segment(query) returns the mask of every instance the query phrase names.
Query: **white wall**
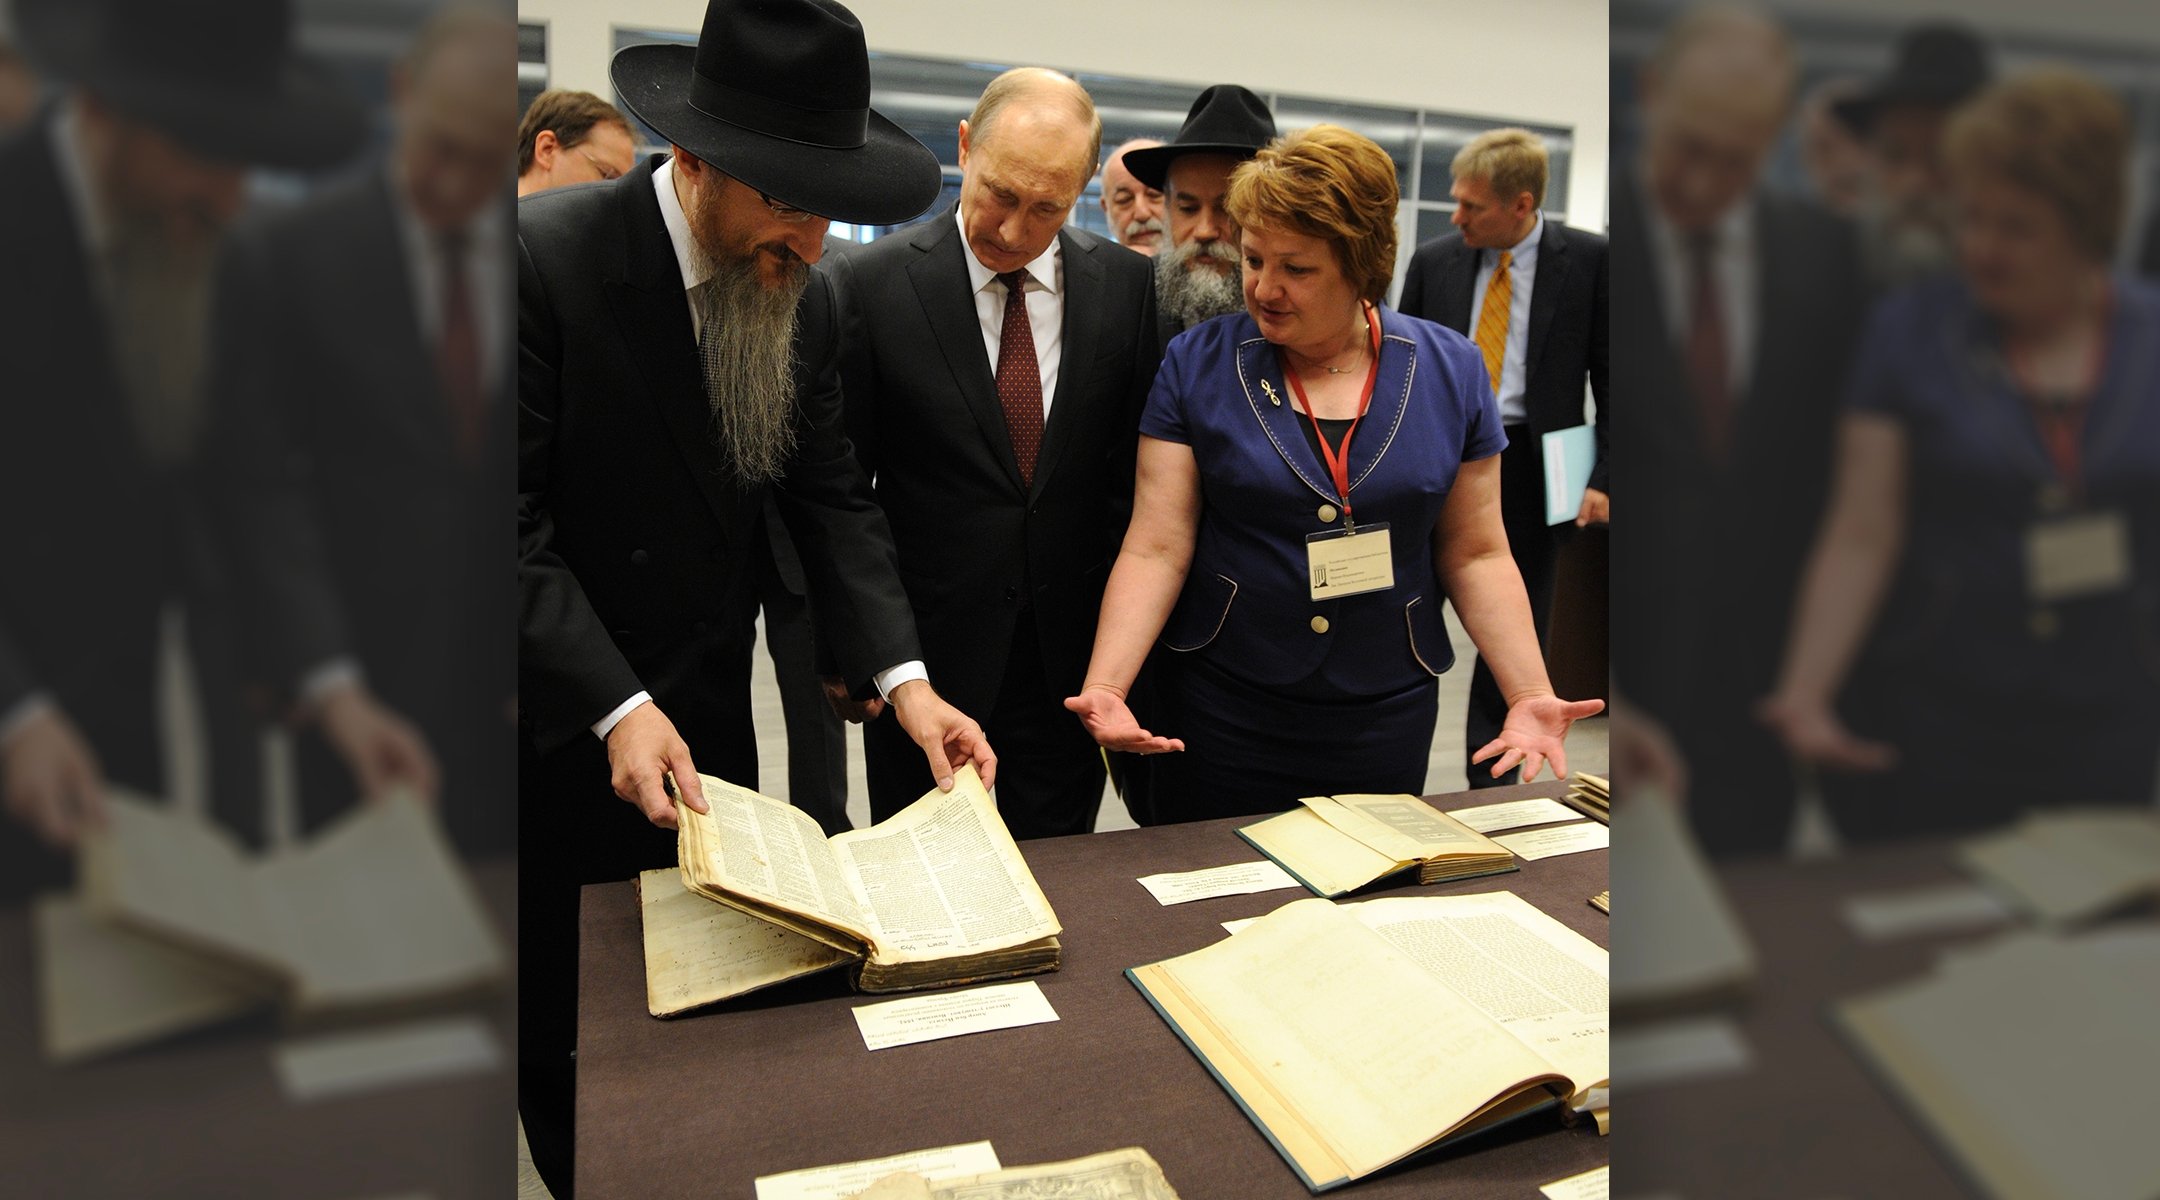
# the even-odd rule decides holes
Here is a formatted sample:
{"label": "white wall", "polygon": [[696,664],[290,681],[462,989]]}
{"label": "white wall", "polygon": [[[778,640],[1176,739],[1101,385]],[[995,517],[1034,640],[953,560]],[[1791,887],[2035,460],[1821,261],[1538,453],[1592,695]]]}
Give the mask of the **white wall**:
{"label": "white wall", "polygon": [[[1257,91],[1415,107],[1567,127],[1573,130],[1569,221],[1576,226],[1602,230],[1606,215],[1608,104],[1607,6],[1604,0],[1510,0],[1501,4],[1437,0],[1092,0],[1055,4],[1032,0],[845,0],[861,21],[871,50],[939,58],[1034,65],[1203,86],[1234,81]],[[519,0],[520,20],[547,22],[551,86],[613,95],[606,68],[616,27],[696,32],[703,22],[704,0]]]}

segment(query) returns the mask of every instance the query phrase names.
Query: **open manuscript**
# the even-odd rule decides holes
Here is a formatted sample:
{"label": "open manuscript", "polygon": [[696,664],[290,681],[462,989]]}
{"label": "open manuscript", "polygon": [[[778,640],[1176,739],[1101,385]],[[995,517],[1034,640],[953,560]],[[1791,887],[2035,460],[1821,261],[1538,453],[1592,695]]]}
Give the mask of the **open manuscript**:
{"label": "open manuscript", "polygon": [[1317,895],[1333,898],[1414,866],[1419,871],[1419,883],[1428,884],[1517,870],[1515,858],[1506,848],[1410,795],[1352,795],[1301,799],[1301,807],[1237,830],[1238,835],[1284,868]]}
{"label": "open manuscript", "polygon": [[1127,971],[1134,983],[1314,1192],[1327,1191],[1474,1132],[1562,1102],[1575,1111],[1603,1111],[1608,1087],[1607,953],[1509,892],[1469,896],[1397,898],[1340,906],[1316,898],[1292,902],[1204,950]]}
{"label": "open manuscript", "polygon": [[[957,771],[953,792],[932,791],[883,823],[829,838],[804,811],[712,777],[700,776],[709,814],[678,805],[681,887],[857,961],[854,985],[866,992],[904,991],[1046,972],[1059,966],[1059,924],[972,766]],[[709,986],[678,988],[671,1003],[722,989],[732,959],[716,956]],[[648,989],[654,998],[654,933],[648,923]],[[799,974],[833,965],[804,952]]]}

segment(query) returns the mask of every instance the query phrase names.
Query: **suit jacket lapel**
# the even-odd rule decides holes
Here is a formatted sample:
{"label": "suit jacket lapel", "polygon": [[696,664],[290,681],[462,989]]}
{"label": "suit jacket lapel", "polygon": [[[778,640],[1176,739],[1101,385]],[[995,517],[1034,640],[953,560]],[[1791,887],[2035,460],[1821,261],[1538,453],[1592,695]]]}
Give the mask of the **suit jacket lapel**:
{"label": "suit jacket lapel", "polygon": [[1471,310],[1475,294],[1475,282],[1479,267],[1479,251],[1459,241],[1450,247],[1450,253],[1455,259],[1455,269],[1447,272],[1448,290],[1442,299],[1441,323],[1468,337],[1474,337],[1474,315]]}
{"label": "suit jacket lapel", "polygon": [[918,299],[960,393],[1017,493],[1025,491],[995,389],[994,373],[986,353],[960,231],[949,210],[914,233],[912,245],[925,253],[907,269]]}
{"label": "suit jacket lapel", "polygon": [[1063,271],[1063,315],[1059,374],[1035,469],[1031,495],[1040,492],[1072,435],[1071,430],[1086,418],[1081,406],[1090,402],[1093,392],[1091,373],[1101,329],[1100,311],[1104,302],[1105,274],[1101,264],[1078,241],[1061,231]]}
{"label": "suit jacket lapel", "polygon": [[1383,307],[1378,307],[1383,334],[1372,398],[1363,419],[1356,425],[1350,448],[1349,476],[1354,496],[1357,485],[1370,474],[1394,440],[1404,416],[1416,366],[1415,343],[1399,331],[1390,332],[1389,322],[1401,318]]}
{"label": "suit jacket lapel", "polygon": [[1524,387],[1526,394],[1535,384],[1536,369],[1564,287],[1569,267],[1566,236],[1549,219],[1540,238],[1538,263],[1534,276],[1527,334]]}
{"label": "suit jacket lapel", "polygon": [[711,416],[679,266],[657,204],[650,169],[637,169],[620,181],[626,252],[623,278],[606,280],[606,293],[630,355],[682,458],[707,500],[732,548],[739,549],[735,521],[743,502],[733,475],[723,466],[711,435]]}
{"label": "suit jacket lapel", "polygon": [[[356,265],[355,280],[377,279],[396,291],[356,297],[355,309],[392,314],[412,313],[415,323],[375,342],[385,380],[386,410],[405,427],[415,444],[431,456],[450,457],[453,438],[448,403],[413,302],[413,281],[388,169],[378,172],[364,199],[368,219],[348,248]],[[387,263],[387,269],[378,276],[368,264]]]}
{"label": "suit jacket lapel", "polygon": [[1273,345],[1257,335],[1240,342],[1236,354],[1238,376],[1250,411],[1282,459],[1323,502],[1341,502],[1327,468],[1306,440],[1299,423],[1306,420],[1284,378],[1278,353]]}
{"label": "suit jacket lapel", "polygon": [[1648,377],[1623,380],[1631,403],[1643,417],[1630,419],[1629,426],[1643,430],[1677,459],[1708,462],[1692,394],[1664,317],[1663,286],[1650,245],[1649,215],[1642,211],[1636,182],[1624,172],[1613,184],[1613,211],[1610,271],[1621,300],[1615,307],[1615,341],[1633,347]]}

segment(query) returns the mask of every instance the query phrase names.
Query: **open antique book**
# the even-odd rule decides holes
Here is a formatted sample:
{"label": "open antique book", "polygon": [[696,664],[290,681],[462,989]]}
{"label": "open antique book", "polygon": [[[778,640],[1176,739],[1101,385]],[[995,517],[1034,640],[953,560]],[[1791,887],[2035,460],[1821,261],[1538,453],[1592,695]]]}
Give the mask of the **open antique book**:
{"label": "open antique book", "polygon": [[1619,961],[1612,987],[1615,1007],[1626,1020],[1725,1004],[1743,997],[1757,978],[1756,956],[1749,937],[1688,828],[1683,811],[1660,793],[1645,789],[1620,808],[1613,821],[1612,881],[1627,899],[1622,915],[1614,920],[1612,934]]}
{"label": "open antique book", "polygon": [[1236,830],[1238,835],[1284,868],[1318,896],[1335,897],[1411,867],[1419,868],[1419,883],[1427,884],[1517,870],[1515,858],[1506,848],[1410,795],[1352,795],[1301,799],[1302,807]]}
{"label": "open antique book", "polygon": [[1340,906],[1316,898],[1292,902],[1201,951],[1128,970],[1129,978],[1228,1091],[1313,1192],[1327,1191],[1474,1132],[1561,1102],[1580,1112],[1604,1109],[1609,1082],[1605,952],[1509,892],[1468,896],[1395,898]]}
{"label": "open antique book", "polygon": [[2160,897],[2160,815],[2147,806],[2142,809],[2078,809],[2032,812],[2010,829],[1961,842],[1957,848],[1958,859],[2019,906],[2044,921],[2056,924],[2074,924],[2094,920],[2147,897]]}
{"label": "open antique book", "polygon": [[[971,765],[957,772],[953,792],[931,791],[886,821],[827,839],[811,816],[799,809],[709,776],[700,776],[709,814],[678,805],[678,851],[682,888],[860,960],[854,985],[866,992],[904,991],[1052,971],[1059,965],[1059,924]],[[649,995],[654,963],[648,955]]]}
{"label": "open antique book", "polygon": [[85,840],[80,855],[80,901],[51,896],[40,903],[37,927],[48,1053],[59,1060],[84,1057],[218,1019],[272,1000],[282,1003],[288,1020],[299,1024],[396,1013],[466,1000],[499,984],[507,970],[507,957],[477,894],[434,819],[419,800],[399,794],[356,808],[298,849],[253,857],[223,830],[154,801],[114,791],[107,796],[108,827]]}

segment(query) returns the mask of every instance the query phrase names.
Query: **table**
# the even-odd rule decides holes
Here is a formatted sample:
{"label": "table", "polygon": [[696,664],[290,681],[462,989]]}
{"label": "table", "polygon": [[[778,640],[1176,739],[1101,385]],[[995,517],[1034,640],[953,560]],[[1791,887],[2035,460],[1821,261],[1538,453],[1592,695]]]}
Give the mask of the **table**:
{"label": "table", "polygon": [[[29,911],[18,906],[0,914],[0,1195],[50,1199],[213,1195],[231,1200],[357,1200],[362,1197],[423,1194],[436,1200],[509,1195],[514,1190],[516,1002],[510,985],[486,1010],[504,1054],[504,1068],[488,1074],[303,1105],[287,1101],[273,1073],[270,1050],[283,1036],[274,1016],[249,1017],[77,1066],[55,1068],[41,1056]],[[474,865],[472,875],[509,951],[516,949],[516,863],[501,861]]]}
{"label": "table", "polygon": [[[670,1021],[647,1014],[638,906],[633,882],[587,886],[581,904],[576,1181],[579,1200],[656,1196],[750,1198],[756,1176],[988,1138],[1008,1166],[1057,1161],[1137,1144],[1150,1151],[1184,1199],[1287,1200],[1309,1196],[1302,1182],[1122,974],[1123,969],[1200,949],[1226,936],[1219,922],[1257,916],[1310,893],[1282,890],[1160,907],[1135,877],[1251,861],[1260,855],[1231,832],[1252,817],[1025,842],[1021,850],[1064,927],[1062,970],[1036,978],[1059,1022],[867,1052],[849,1009],[881,998],[850,994],[837,973],[810,977]],[[1379,1197],[1495,1197],[1537,1200],[1537,1186],[1605,1164],[1607,1143],[1589,1126],[1566,1127],[1548,1113],[1452,1147],[1436,1161],[1362,1180],[1342,1194]],[[1512,890],[1602,946],[1609,919],[1586,901],[1608,886],[1606,850],[1522,863],[1522,872],[1434,886],[1384,889],[1390,897]],[[1566,785],[1546,782],[1429,799],[1444,808],[1564,793]]]}
{"label": "table", "polygon": [[1630,1091],[1621,1079],[1623,1120],[1613,1167],[1630,1195],[1666,1193],[1692,1200],[1732,1196],[1777,1200],[1965,1198],[1979,1195],[1892,1095],[1877,1083],[1829,1021],[1830,1003],[1925,976],[1940,953],[1954,943],[1997,936],[2000,926],[1950,935],[1865,943],[1843,923],[1838,902],[1847,895],[1895,891],[1966,880],[1950,860],[1950,839],[1866,847],[1829,862],[1805,864],[1779,860],[1737,861],[1722,865],[1718,873],[1759,954],[1762,975],[1749,1002],[1734,1014],[1756,1060],[1748,1075]]}

